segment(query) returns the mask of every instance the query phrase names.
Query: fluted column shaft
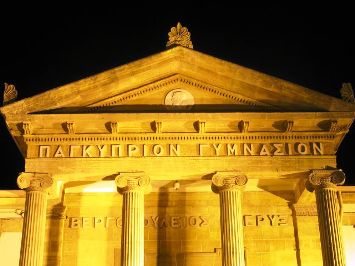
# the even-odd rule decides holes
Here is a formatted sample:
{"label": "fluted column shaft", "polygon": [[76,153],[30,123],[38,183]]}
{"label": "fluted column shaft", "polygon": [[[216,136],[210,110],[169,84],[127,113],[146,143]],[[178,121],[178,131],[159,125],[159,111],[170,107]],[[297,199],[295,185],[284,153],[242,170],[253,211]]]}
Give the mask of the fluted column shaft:
{"label": "fluted column shaft", "polygon": [[340,209],[338,196],[337,195],[336,186],[345,182],[345,176],[341,171],[337,170],[338,171],[314,170],[310,176],[310,182],[315,190],[316,200],[318,215],[319,226],[321,245],[322,249],[323,263],[326,266],[345,266],[344,250],[341,226],[342,228]]}
{"label": "fluted column shaft", "polygon": [[149,183],[149,178],[140,175],[132,174],[121,174],[116,179],[116,183],[123,195],[122,218],[121,261],[121,266],[144,266],[144,194]]}
{"label": "fluted column shaft", "polygon": [[48,174],[28,173],[21,173],[17,180],[19,187],[26,190],[26,196],[24,217],[22,234],[20,258],[19,265],[22,266],[41,266],[43,263],[46,217],[47,203],[47,188],[51,186],[53,182],[52,178]]}
{"label": "fluted column shaft", "polygon": [[242,187],[247,183],[247,178],[243,175],[234,175],[218,172],[213,177],[212,181],[215,189],[219,192],[220,198],[220,218],[221,230],[222,252],[222,266],[245,266],[244,251],[243,226],[242,219]]}

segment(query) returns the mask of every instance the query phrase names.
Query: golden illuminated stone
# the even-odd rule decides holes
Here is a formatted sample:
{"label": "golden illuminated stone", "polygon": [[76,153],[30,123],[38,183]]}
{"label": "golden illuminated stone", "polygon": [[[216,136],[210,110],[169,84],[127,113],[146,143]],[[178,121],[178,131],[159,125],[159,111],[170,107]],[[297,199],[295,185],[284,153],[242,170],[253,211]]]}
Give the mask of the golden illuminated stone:
{"label": "golden illuminated stone", "polygon": [[[189,31],[179,24],[169,32],[168,50],[34,96],[14,102],[10,101],[0,109],[11,135],[25,158],[24,172],[18,178],[19,191],[0,191],[0,262],[10,265],[65,265],[217,265],[290,265],[314,266],[354,264],[351,250],[355,237],[355,191],[353,187],[341,187],[345,175],[337,169],[336,153],[354,120],[355,106],[347,100],[351,95],[348,85],[345,101],[297,85],[193,50]],[[3,157],[9,151],[1,150]]]}
{"label": "golden illuminated stone", "polygon": [[17,182],[19,187],[26,190],[26,197],[24,217],[21,246],[20,260],[19,265],[21,266],[36,265],[40,266],[43,265],[43,260],[45,236],[46,217],[47,205],[47,190],[53,183],[53,179],[48,174],[36,173],[21,173],[18,178]]}
{"label": "golden illuminated stone", "polygon": [[193,47],[192,43],[190,39],[191,34],[190,33],[186,27],[182,27],[182,25],[178,22],[176,27],[172,27],[169,33],[168,32],[169,40],[166,45],[167,47],[179,45],[182,46],[193,49]]}

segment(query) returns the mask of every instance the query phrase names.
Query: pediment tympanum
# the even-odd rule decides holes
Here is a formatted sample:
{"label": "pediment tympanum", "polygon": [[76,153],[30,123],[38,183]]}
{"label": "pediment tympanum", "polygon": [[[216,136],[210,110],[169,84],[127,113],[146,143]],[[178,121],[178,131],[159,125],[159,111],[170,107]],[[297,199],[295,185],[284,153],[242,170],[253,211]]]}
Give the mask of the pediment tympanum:
{"label": "pediment tympanum", "polygon": [[74,106],[48,110],[43,110],[36,113],[80,113],[84,112],[95,113],[134,112],[140,113],[143,112],[201,112],[210,111],[214,112],[219,111],[223,112],[254,111],[270,111],[279,109],[275,106],[269,105],[230,90],[212,85],[180,74],[176,74],[157,81],[126,91],[105,99],[100,100],[86,106]]}
{"label": "pediment tympanum", "polygon": [[130,105],[150,105],[165,106],[165,110],[190,110],[193,106],[214,105],[214,106],[221,105],[232,105],[241,107],[244,106],[251,110],[263,107],[270,110],[270,106],[258,101],[229,90],[212,85],[183,75],[176,74],[158,81],[126,92],[95,103],[90,105],[90,107],[97,107],[97,109],[109,106]]}

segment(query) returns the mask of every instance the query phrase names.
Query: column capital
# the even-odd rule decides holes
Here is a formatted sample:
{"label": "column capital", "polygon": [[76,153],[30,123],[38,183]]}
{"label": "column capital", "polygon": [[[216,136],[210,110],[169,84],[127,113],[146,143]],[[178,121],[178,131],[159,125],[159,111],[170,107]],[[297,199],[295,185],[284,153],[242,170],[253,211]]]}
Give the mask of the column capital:
{"label": "column capital", "polygon": [[340,169],[314,169],[316,170],[311,170],[309,176],[308,180],[313,189],[324,188],[334,188],[338,185],[340,185],[344,184],[346,178],[344,172]]}
{"label": "column capital", "polygon": [[146,194],[149,190],[150,186],[150,178],[143,172],[123,172],[125,173],[120,173],[116,176],[115,181],[116,185],[119,189],[121,193],[128,192],[134,190],[141,190],[145,192]]}
{"label": "column capital", "polygon": [[44,191],[50,187],[51,187],[53,183],[53,179],[50,174],[46,173],[26,172],[21,172],[18,177],[17,180],[17,184],[20,189],[24,189],[28,191]]}
{"label": "column capital", "polygon": [[227,171],[223,172],[215,172],[215,173],[212,178],[212,185],[218,189],[218,190],[235,189],[239,189],[243,187],[247,182],[248,181],[247,176],[239,172]]}

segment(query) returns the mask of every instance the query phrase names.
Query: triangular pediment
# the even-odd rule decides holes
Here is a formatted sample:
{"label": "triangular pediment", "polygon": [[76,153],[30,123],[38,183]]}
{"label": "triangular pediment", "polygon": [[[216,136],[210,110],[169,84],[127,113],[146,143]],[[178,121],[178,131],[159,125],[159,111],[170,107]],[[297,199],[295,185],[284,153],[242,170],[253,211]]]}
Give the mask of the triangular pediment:
{"label": "triangular pediment", "polygon": [[104,72],[91,77],[56,88],[40,94],[5,106],[1,108],[2,113],[8,115],[24,115],[36,113],[120,112],[126,112],[197,111],[209,112],[218,111],[244,112],[267,111],[301,112],[316,111],[354,111],[354,106],[343,101],[274,77],[183,47],[176,47],[160,53]]}

